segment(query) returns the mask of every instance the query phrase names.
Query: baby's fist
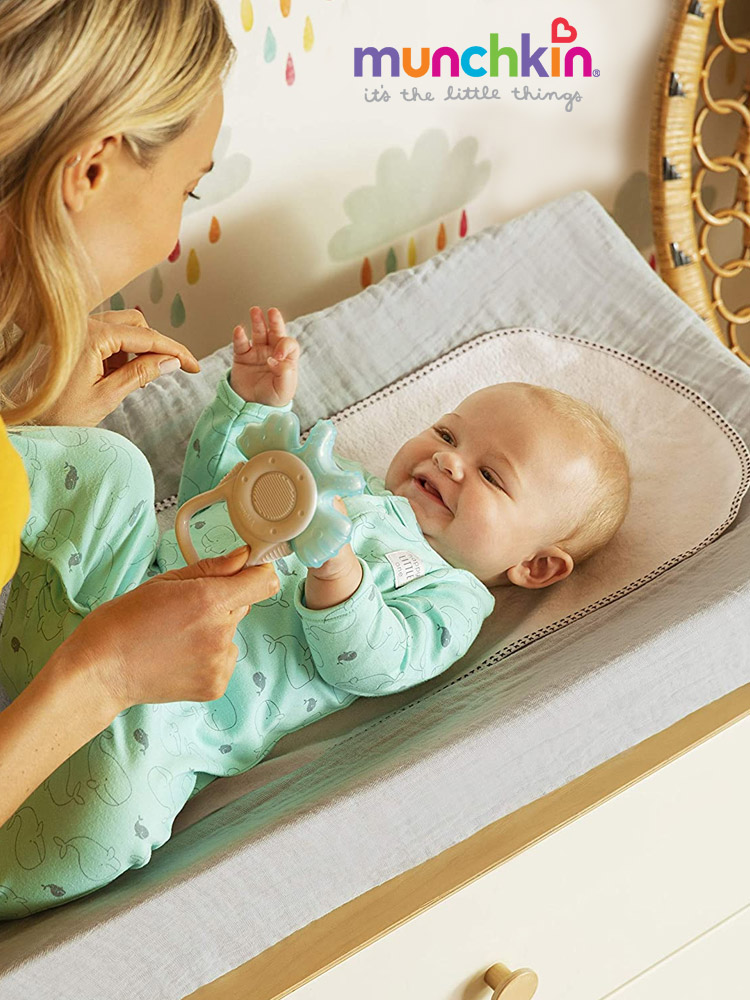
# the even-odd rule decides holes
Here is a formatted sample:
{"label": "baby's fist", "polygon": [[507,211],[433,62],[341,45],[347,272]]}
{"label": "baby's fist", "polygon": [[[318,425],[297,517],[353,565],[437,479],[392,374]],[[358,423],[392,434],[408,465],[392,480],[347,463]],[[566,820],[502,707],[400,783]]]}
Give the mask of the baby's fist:
{"label": "baby's fist", "polygon": [[235,327],[233,334],[233,361],[230,379],[232,387],[243,399],[271,406],[283,406],[293,398],[297,387],[299,344],[295,339],[287,336],[282,315],[277,308],[268,309],[268,324],[261,309],[257,306],[250,309],[251,323],[251,341],[242,326]]}

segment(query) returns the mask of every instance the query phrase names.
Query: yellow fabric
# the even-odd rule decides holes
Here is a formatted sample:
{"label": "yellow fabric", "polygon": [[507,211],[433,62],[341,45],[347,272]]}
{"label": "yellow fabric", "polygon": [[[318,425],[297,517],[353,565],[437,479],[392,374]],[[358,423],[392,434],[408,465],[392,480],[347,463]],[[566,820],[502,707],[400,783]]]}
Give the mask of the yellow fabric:
{"label": "yellow fabric", "polygon": [[20,534],[30,512],[30,500],[28,482],[23,464],[19,456],[10,443],[5,428],[4,423],[0,417],[0,587],[6,584],[17,568],[20,552]]}

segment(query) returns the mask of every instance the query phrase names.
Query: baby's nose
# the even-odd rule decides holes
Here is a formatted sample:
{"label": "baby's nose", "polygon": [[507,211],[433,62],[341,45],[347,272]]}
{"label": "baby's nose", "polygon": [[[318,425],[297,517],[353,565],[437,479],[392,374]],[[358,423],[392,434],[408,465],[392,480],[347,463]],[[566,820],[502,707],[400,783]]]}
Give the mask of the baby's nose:
{"label": "baby's nose", "polygon": [[433,457],[434,462],[440,470],[455,480],[460,480],[462,477],[462,468],[460,460],[458,456],[455,452],[436,452]]}

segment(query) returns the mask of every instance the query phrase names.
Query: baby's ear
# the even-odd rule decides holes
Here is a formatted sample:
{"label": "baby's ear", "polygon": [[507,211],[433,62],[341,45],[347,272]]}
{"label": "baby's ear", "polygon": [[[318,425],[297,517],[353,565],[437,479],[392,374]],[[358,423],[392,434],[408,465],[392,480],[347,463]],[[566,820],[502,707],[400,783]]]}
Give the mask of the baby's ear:
{"label": "baby's ear", "polygon": [[574,568],[574,561],[569,554],[557,546],[553,546],[537,552],[534,557],[517,564],[507,570],[507,576],[510,582],[518,586],[530,589],[540,589],[561,581],[568,577]]}

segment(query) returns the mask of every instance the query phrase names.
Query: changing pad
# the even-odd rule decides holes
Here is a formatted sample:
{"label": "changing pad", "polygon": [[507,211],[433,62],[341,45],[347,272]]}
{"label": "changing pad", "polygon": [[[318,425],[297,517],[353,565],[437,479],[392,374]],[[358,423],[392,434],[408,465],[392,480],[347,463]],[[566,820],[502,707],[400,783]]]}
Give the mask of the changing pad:
{"label": "changing pad", "polygon": [[[332,735],[350,730],[353,724],[383,715],[384,705],[391,709],[437,688],[490,656],[495,661],[635,590],[716,539],[734,519],[750,483],[750,453],[739,435],[701,395],[651,366],[607,345],[530,328],[495,331],[482,335],[333,416],[337,431],[336,451],[359,462],[383,479],[390,460],[403,442],[453,408],[469,393],[499,381],[529,381],[555,388],[589,402],[606,415],[625,442],[632,474],[631,504],[624,523],[612,540],[564,581],[539,592],[516,587],[495,588],[496,606],[466,656],[440,675],[414,688],[388,698],[360,699],[346,709],[279,741],[268,757],[284,755],[293,741],[295,748],[312,747]],[[221,781],[184,808],[173,829],[180,830],[257,785],[259,776],[249,773]],[[165,525],[174,523],[176,497],[160,506]]]}
{"label": "changing pad", "polygon": [[[143,870],[131,870],[98,894],[0,928],[0,994],[12,998],[178,998],[235,967],[311,921],[478,831],[749,680],[750,660],[745,612],[750,594],[750,519],[747,502],[736,508],[746,483],[746,455],[735,449],[733,475],[707,529],[661,554],[636,587],[549,631],[534,626],[509,644],[471,651],[469,660],[429,683],[387,699],[358,700],[379,715],[353,724],[343,711],[327,718],[348,728],[323,734],[304,728],[277,744],[278,754],[240,777],[250,779],[239,798],[194,821],[236,779],[217,780],[193,799],[177,820],[188,821]],[[395,273],[347,301],[289,324],[303,347],[300,390],[294,403],[304,425],[344,410],[406,374],[489,331],[516,330],[487,336],[488,344],[521,336],[534,343],[597,353],[618,350],[661,372],[660,390],[673,397],[687,389],[684,406],[734,450],[732,424],[746,442],[750,439],[750,372],[721,345],[698,317],[663,284],[591,195],[578,192],[505,225],[484,230],[413,269]],[[228,364],[228,348],[204,361],[201,376],[164,377],[132,397],[104,424],[135,439],[153,462],[160,498],[175,492],[183,452],[194,421]],[[678,427],[644,412],[640,429],[669,437]],[[618,359],[623,368],[651,379],[636,363]],[[558,601],[569,579],[543,595]],[[706,406],[688,398],[690,389],[704,398]],[[730,524],[711,545],[707,539]]]}

